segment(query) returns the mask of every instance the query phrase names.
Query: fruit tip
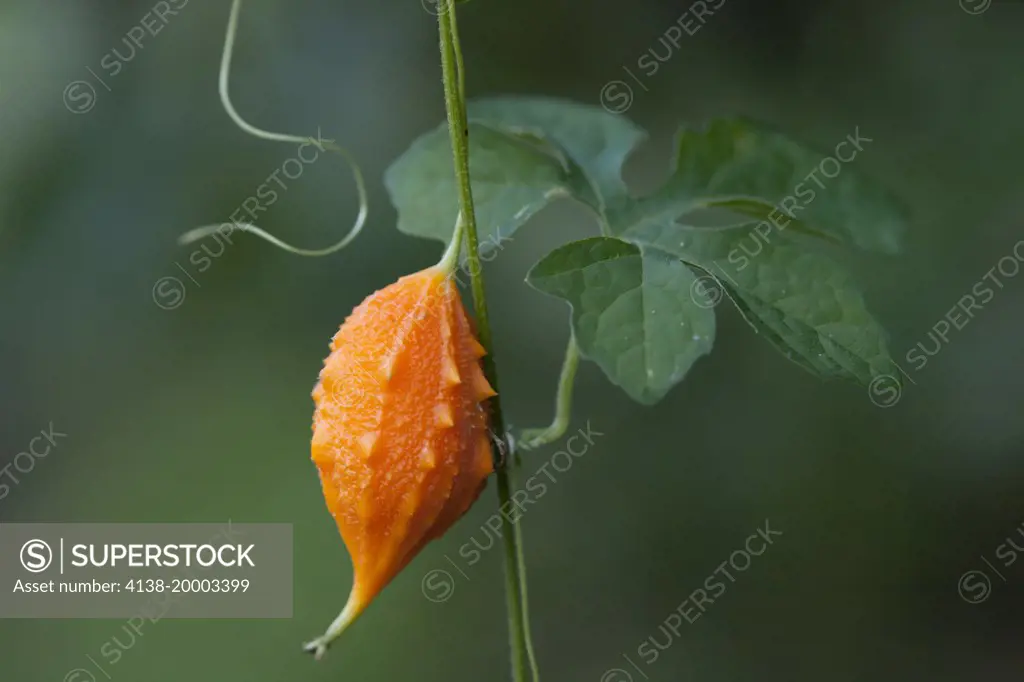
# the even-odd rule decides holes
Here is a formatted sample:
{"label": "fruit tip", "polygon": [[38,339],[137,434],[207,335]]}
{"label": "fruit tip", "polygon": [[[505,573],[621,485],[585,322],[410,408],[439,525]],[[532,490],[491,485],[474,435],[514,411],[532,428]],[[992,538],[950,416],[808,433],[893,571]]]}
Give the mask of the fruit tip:
{"label": "fruit tip", "polygon": [[304,644],[302,650],[313,655],[314,659],[318,661],[323,658],[332,642],[340,636],[360,615],[364,607],[363,600],[358,597],[354,588],[345,606],[341,612],[322,635]]}

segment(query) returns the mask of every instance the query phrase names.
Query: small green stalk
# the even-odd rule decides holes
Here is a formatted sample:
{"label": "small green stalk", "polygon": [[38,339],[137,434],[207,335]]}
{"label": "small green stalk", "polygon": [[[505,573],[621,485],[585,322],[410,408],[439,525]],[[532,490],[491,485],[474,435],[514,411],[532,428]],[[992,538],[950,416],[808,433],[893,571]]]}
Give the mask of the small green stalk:
{"label": "small green stalk", "polygon": [[580,358],[579,349],[570,325],[570,338],[568,343],[557,390],[555,414],[552,423],[544,429],[527,429],[522,432],[520,445],[523,449],[530,450],[552,442],[562,437],[567,431],[570,420],[574,381]]}
{"label": "small green stalk", "polygon": [[[479,253],[479,243],[469,173],[469,133],[464,92],[464,76],[456,17],[455,0],[444,0],[443,6],[439,7],[438,19],[445,99],[462,218],[466,235],[472,295],[480,343],[488,353],[483,359],[484,372],[493,389],[499,393],[492,338]],[[534,682],[539,680],[528,624],[525,570],[519,526],[502,514],[502,535],[505,552],[506,594],[512,656],[512,678],[514,682],[526,682],[528,668]],[[509,508],[512,503],[513,483],[509,469],[512,459],[499,442],[498,451],[494,458],[498,497],[501,508]],[[490,402],[493,428],[503,442],[506,430],[499,397],[495,396]],[[458,254],[459,245],[453,249]]]}

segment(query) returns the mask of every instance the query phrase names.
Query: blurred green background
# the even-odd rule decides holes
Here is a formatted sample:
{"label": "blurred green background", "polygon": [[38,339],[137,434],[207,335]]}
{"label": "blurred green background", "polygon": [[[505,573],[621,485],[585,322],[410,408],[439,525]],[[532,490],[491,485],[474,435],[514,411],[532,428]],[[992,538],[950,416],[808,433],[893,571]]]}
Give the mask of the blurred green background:
{"label": "blurred green background", "polygon": [[[903,257],[850,254],[871,308],[891,332],[891,350],[915,380],[889,409],[876,408],[862,387],[819,382],[767,347],[728,306],[720,306],[718,346],[654,409],[633,404],[590,363],[580,367],[573,429],[589,424],[603,434],[524,516],[534,636],[544,679],[614,682],[649,680],[1019,680],[1024,669],[1024,559],[1004,568],[994,554],[1012,535],[1024,547],[1024,440],[1022,363],[1024,276],[1004,279],[1005,287],[919,371],[902,359],[983,275],[1012,250],[1024,227],[1024,3],[1007,0],[728,1],[638,89],[627,115],[653,134],[627,165],[626,179],[637,192],[653,187],[667,172],[675,125],[732,113],[760,118],[828,150],[857,127],[874,141],[856,162],[905,198],[915,214]],[[245,136],[229,122],[216,97],[217,69],[229,1],[188,2],[112,76],[103,61],[155,5],[134,0],[6,2],[0,9],[0,462],[3,467],[48,423],[69,436],[0,500],[0,521],[283,522],[295,524],[294,619],[274,621],[160,620],[132,642],[119,621],[0,621],[0,679],[57,682],[78,667],[115,680],[505,680],[508,660],[499,548],[468,568],[458,555],[496,507],[493,484],[467,517],[414,561],[319,665],[298,647],[333,618],[350,589],[350,563],[323,502],[308,450],[312,389],[330,336],[365,295],[437,260],[441,245],[401,236],[380,179],[389,162],[443,118],[434,18],[415,0],[249,1],[243,9],[233,82],[234,103],[251,122],[275,130],[332,136],[357,154],[371,187],[370,220],[363,235],[342,253],[324,259],[298,259],[243,234],[202,273],[175,239],[186,228],[223,220],[296,150]],[[688,1],[474,0],[459,11],[470,94],[545,94],[596,104],[606,82],[621,79],[685,11]],[[546,424],[566,335],[567,308],[524,285],[527,268],[555,244],[594,233],[586,211],[562,201],[533,219],[486,267],[504,404],[515,427]],[[339,237],[356,213],[355,193],[343,164],[331,159],[310,165],[258,222],[288,241],[314,247]],[[666,619],[766,519],[783,535],[650,665],[635,653]],[[442,604],[425,599],[420,583],[435,568],[452,572],[455,589]],[[170,311],[154,303],[154,284],[166,276],[181,280],[185,297]],[[958,593],[958,580],[971,569],[988,573],[992,589],[981,592]],[[523,478],[551,459],[554,446],[525,455]],[[99,653],[114,637],[129,646],[112,666]]]}

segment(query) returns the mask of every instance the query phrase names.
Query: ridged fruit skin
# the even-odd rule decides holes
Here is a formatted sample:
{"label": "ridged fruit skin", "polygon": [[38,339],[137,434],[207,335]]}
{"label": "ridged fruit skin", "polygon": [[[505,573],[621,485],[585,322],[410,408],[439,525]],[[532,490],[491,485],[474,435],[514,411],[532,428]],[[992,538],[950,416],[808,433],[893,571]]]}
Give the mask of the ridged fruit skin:
{"label": "ridged fruit skin", "polygon": [[346,610],[355,616],[431,540],[441,536],[474,503],[492,470],[488,412],[482,402],[495,394],[483,374],[479,359],[486,353],[477,341],[452,277],[436,266],[404,277],[367,298],[351,313],[332,340],[331,350],[312,395],[315,403],[311,452],[319,473],[325,500],[353,561],[354,583]]}

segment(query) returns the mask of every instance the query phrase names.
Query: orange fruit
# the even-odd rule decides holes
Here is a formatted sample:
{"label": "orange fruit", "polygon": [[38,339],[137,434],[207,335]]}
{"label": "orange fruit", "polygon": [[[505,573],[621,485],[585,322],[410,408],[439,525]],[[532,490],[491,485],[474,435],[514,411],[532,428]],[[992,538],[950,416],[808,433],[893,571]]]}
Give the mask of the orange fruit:
{"label": "orange fruit", "polygon": [[416,554],[430,541],[441,536],[476,500],[492,470],[488,409],[482,403],[495,394],[479,365],[485,351],[476,338],[449,270],[439,265],[407,276],[366,298],[347,318],[331,342],[331,350],[312,395],[316,406],[313,420],[312,459],[317,467],[325,499],[353,562],[354,582],[346,607],[323,636],[305,646],[319,658],[329,645]]}

